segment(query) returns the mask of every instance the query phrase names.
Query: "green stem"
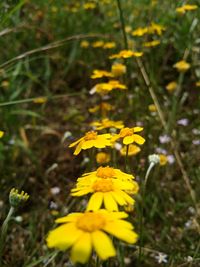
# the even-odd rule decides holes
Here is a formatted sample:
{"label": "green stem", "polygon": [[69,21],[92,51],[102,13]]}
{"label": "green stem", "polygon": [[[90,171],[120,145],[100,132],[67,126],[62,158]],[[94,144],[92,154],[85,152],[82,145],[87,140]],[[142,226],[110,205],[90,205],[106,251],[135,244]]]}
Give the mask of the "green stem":
{"label": "green stem", "polygon": [[14,211],[14,207],[10,207],[10,209],[5,220],[4,221],[2,225],[1,231],[0,242],[0,266],[2,266],[2,260],[3,252],[5,241],[6,236],[8,228],[8,224],[10,220],[12,215],[13,215]]}
{"label": "green stem", "polygon": [[123,12],[121,5],[121,1],[119,0],[117,0],[117,3],[120,17],[121,25],[121,27],[123,34],[125,49],[128,49],[128,42],[126,33],[125,28],[125,23],[124,19]]}
{"label": "green stem", "polygon": [[144,224],[143,222],[144,210],[144,206],[146,191],[146,187],[149,176],[151,171],[155,165],[155,163],[151,162],[147,170],[145,177],[144,182],[141,186],[141,201],[143,201],[143,203],[141,205],[141,209],[139,223],[139,237],[140,235],[139,244],[139,264],[141,265],[142,256],[143,238],[143,228]]}

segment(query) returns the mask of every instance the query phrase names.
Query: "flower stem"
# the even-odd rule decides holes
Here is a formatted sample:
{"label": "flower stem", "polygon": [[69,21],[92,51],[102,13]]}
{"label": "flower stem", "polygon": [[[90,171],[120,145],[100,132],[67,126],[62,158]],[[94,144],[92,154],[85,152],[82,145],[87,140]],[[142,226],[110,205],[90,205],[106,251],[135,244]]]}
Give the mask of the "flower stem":
{"label": "flower stem", "polygon": [[129,170],[128,169],[128,157],[129,145],[126,146],[126,150],[125,163],[125,171]]}
{"label": "flower stem", "polygon": [[141,186],[141,201],[142,201],[140,213],[139,230],[139,237],[140,235],[139,244],[139,262],[141,265],[142,255],[143,239],[143,228],[144,224],[143,222],[144,208],[144,203],[146,192],[146,187],[149,176],[151,172],[151,171],[155,165],[155,163],[153,162],[151,162],[146,172],[146,173],[145,177],[144,182]]}
{"label": "flower stem", "polygon": [[13,215],[14,211],[14,207],[11,206],[6,218],[3,223],[2,226],[1,230],[0,243],[0,266],[2,266],[2,260],[3,252],[5,241],[6,236],[8,228],[8,224],[10,220],[12,215]]}
{"label": "flower stem", "polygon": [[119,0],[117,0],[117,4],[119,12],[121,24],[121,27],[123,34],[125,49],[128,49],[128,42],[126,33],[125,28],[125,23],[124,19],[123,12],[121,5],[121,1]]}

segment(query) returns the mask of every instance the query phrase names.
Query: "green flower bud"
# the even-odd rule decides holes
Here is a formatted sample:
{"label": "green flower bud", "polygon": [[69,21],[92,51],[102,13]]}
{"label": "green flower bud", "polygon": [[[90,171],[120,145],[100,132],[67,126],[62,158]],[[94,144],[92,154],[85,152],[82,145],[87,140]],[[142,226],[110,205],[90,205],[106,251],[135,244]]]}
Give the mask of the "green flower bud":
{"label": "green flower bud", "polygon": [[16,208],[28,200],[29,196],[28,194],[23,191],[20,194],[18,190],[19,189],[12,188],[14,189],[11,189],[9,196],[9,201],[11,206],[15,208]]}

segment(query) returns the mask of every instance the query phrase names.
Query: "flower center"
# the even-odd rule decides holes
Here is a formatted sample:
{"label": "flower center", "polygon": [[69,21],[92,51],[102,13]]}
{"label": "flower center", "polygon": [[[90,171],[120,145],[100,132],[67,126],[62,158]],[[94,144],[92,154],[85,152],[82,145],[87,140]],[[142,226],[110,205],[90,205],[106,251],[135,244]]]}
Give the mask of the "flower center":
{"label": "flower center", "polygon": [[127,127],[123,129],[121,129],[121,130],[119,134],[120,134],[120,137],[124,138],[124,137],[133,135],[133,129]]}
{"label": "flower center", "polygon": [[96,172],[96,176],[102,178],[106,179],[107,178],[113,178],[115,176],[115,172],[113,168],[106,166],[108,167],[99,167]]}
{"label": "flower center", "polygon": [[106,223],[105,219],[103,215],[91,212],[86,212],[86,213],[79,217],[76,223],[76,226],[80,229],[87,232],[92,232],[103,228]]}
{"label": "flower center", "polygon": [[92,140],[96,140],[97,138],[97,134],[98,136],[97,132],[93,131],[90,131],[86,133],[84,139],[85,141]]}
{"label": "flower center", "polygon": [[114,187],[113,189],[113,183],[111,179],[100,179],[99,177],[99,179],[95,181],[92,187],[94,191],[99,192],[108,192],[113,191]]}

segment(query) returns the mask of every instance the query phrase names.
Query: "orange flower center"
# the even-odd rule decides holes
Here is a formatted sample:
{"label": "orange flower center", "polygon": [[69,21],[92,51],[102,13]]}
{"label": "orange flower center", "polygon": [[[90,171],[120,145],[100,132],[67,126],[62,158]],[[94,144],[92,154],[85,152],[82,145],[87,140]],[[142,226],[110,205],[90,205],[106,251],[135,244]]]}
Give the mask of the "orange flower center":
{"label": "orange flower center", "polygon": [[96,176],[102,178],[106,179],[107,178],[113,178],[115,176],[115,172],[113,168],[106,166],[108,167],[99,167],[96,172]]}
{"label": "orange flower center", "polygon": [[97,132],[93,131],[90,131],[86,133],[84,139],[85,141],[92,140],[96,140],[98,135]]}
{"label": "orange flower center", "polygon": [[106,221],[103,215],[94,213],[92,212],[86,212],[86,213],[79,217],[76,223],[76,226],[80,229],[87,232],[92,232],[101,229],[105,226],[106,222]]}
{"label": "orange flower center", "polygon": [[113,189],[113,183],[111,179],[97,179],[99,180],[95,181],[92,187],[95,192],[108,192],[113,191],[114,187]]}
{"label": "orange flower center", "polygon": [[124,138],[124,137],[133,135],[134,131],[133,133],[133,129],[127,127],[122,129],[121,128],[120,134],[119,132],[120,137]]}

